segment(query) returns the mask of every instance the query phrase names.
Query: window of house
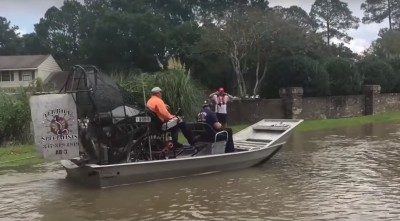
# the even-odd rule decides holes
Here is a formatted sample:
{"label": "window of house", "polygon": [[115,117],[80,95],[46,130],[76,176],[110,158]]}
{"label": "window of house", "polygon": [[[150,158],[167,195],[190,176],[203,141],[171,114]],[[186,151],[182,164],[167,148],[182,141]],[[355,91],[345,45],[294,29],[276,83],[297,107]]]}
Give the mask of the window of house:
{"label": "window of house", "polygon": [[32,81],[33,79],[32,74],[30,73],[24,73],[22,76],[22,81]]}
{"label": "window of house", "polygon": [[4,81],[5,82],[10,81],[14,81],[14,76],[13,72],[9,71],[2,71],[4,72],[0,72],[0,81]]}

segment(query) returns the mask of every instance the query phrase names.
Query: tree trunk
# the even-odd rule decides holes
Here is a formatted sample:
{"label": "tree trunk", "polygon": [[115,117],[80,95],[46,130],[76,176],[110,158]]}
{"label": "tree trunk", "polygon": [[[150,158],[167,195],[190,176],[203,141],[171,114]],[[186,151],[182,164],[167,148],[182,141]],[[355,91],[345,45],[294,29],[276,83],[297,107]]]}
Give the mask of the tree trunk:
{"label": "tree trunk", "polygon": [[242,92],[241,96],[243,97],[243,96],[247,95],[246,83],[243,76],[243,72],[241,72],[240,79],[241,79],[242,87]]}
{"label": "tree trunk", "polygon": [[230,56],[233,68],[234,68],[235,73],[238,86],[238,90],[239,96],[244,96],[246,93],[246,86],[244,81],[242,68],[241,61],[239,57],[239,55],[236,44],[234,42],[234,48],[232,52],[231,50]]}
{"label": "tree trunk", "polygon": [[239,92],[238,90],[240,96],[244,96],[242,95],[244,94],[242,85],[241,80],[241,76],[240,78],[241,74],[239,69],[238,71],[235,67],[236,76],[237,80],[238,88]]}
{"label": "tree trunk", "polygon": [[267,67],[267,62],[265,62],[265,64],[262,76],[261,77],[258,81],[258,78],[254,89],[254,96],[258,94],[259,94],[260,88],[261,85],[265,78],[266,77],[268,68]]}
{"label": "tree trunk", "polygon": [[257,90],[259,83],[259,69],[260,63],[261,62],[257,61],[256,74],[256,80],[255,85],[253,89],[253,96],[255,96],[257,92]]}
{"label": "tree trunk", "polygon": [[330,46],[330,24],[328,20],[327,22],[327,38],[328,46]]}
{"label": "tree trunk", "polygon": [[241,81],[241,77],[240,77],[241,75],[240,64],[237,58],[232,55],[231,54],[231,59],[232,65],[234,69],[237,83],[238,87],[238,92],[240,96],[243,96],[243,90]]}
{"label": "tree trunk", "polygon": [[388,11],[389,25],[389,29],[392,30],[392,24],[391,9],[391,4],[390,0],[387,0],[388,4]]}

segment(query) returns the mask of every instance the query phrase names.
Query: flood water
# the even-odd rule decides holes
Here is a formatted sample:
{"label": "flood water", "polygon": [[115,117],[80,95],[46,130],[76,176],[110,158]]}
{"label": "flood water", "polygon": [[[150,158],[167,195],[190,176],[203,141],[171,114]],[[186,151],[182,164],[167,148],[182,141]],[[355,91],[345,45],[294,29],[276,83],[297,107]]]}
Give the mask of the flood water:
{"label": "flood water", "polygon": [[259,167],[230,172],[142,184],[99,190],[86,189],[65,181],[65,173],[57,163],[16,171],[0,171],[0,220],[47,220],[51,221],[76,220],[107,220],[111,221],[134,220],[400,220],[400,124],[377,124],[359,127],[308,133],[296,133],[278,154],[265,164]]}

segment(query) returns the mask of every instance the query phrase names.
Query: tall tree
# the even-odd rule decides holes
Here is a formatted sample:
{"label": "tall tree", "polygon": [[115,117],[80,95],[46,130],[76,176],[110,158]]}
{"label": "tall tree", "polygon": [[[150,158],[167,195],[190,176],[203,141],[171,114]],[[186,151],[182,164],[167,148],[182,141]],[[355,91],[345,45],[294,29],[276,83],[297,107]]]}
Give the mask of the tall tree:
{"label": "tall tree", "polygon": [[370,50],[370,54],[377,56],[382,59],[391,58],[400,58],[400,29],[399,31],[395,30],[389,30],[386,28],[380,30],[379,34],[379,38],[372,42]]}
{"label": "tall tree", "polygon": [[249,8],[256,8],[261,10],[265,10],[269,9],[269,0],[203,0],[199,1],[187,0],[185,1],[192,2],[197,2],[191,6],[195,16],[195,20],[207,26],[211,24],[222,24],[226,21],[227,17],[231,16],[234,10],[245,10]]}
{"label": "tall tree", "polygon": [[199,37],[198,23],[193,22],[194,16],[191,9],[192,5],[197,2],[191,1],[186,1],[170,0],[166,1],[152,0],[85,0],[85,12],[82,17],[81,22],[82,31],[80,33],[82,37],[81,44],[81,48],[89,62],[100,65],[106,69],[118,68],[119,69],[125,69],[138,68],[144,71],[152,71],[159,70],[158,60],[164,64],[170,56],[183,56],[189,53],[189,45],[193,44]]}
{"label": "tall tree", "polygon": [[[206,29],[198,46],[199,46],[201,53],[220,54],[226,56],[230,59],[235,75],[239,95],[244,97],[247,93],[247,87],[244,76],[249,71],[249,62],[254,56],[256,53],[257,64],[260,65],[263,58],[261,55],[264,49],[259,44],[261,43],[267,32],[266,25],[268,21],[263,13],[256,9],[250,9],[245,11],[237,10],[233,10],[222,27],[210,27]],[[259,65],[256,74],[259,74],[260,67]]]}
{"label": "tall tree", "polygon": [[276,14],[281,17],[281,19],[293,25],[301,28],[306,32],[315,32],[318,27],[318,25],[315,21],[315,20],[310,17],[306,11],[305,11],[300,7],[296,6],[292,6],[288,8],[285,8],[281,6],[276,6],[272,9],[275,14]]}
{"label": "tall tree", "polygon": [[47,43],[47,47],[51,49],[52,54],[57,58],[63,67],[67,67],[78,60],[79,60],[79,49],[81,37],[80,36],[80,21],[81,17],[84,12],[84,7],[78,0],[66,0],[61,8],[51,7],[46,12],[44,18],[41,18],[39,23],[35,25],[35,31],[43,43]]}
{"label": "tall tree", "polygon": [[389,29],[392,30],[395,28],[400,30],[400,1],[396,0],[367,0],[361,4],[361,9],[364,10],[364,16],[361,22],[368,24],[373,22],[380,23],[384,21],[384,20],[388,18],[389,25]]}
{"label": "tall tree", "polygon": [[21,39],[21,48],[22,46],[21,52],[24,54],[46,54],[51,53],[50,48],[46,47],[46,44],[43,43],[37,35],[36,33],[27,33],[29,34],[24,34]]}
{"label": "tall tree", "polygon": [[18,26],[10,26],[10,22],[5,18],[4,17],[0,17],[0,55],[12,55],[18,53],[19,49],[19,41],[18,34],[16,33],[18,29]]}
{"label": "tall tree", "polygon": [[326,36],[328,45],[330,45],[331,39],[335,37],[348,43],[352,38],[344,31],[351,29],[357,29],[359,26],[360,19],[352,15],[352,11],[348,8],[348,4],[343,2],[339,0],[316,0],[312,6],[310,13],[310,16],[318,23],[319,27],[323,30],[322,35]]}

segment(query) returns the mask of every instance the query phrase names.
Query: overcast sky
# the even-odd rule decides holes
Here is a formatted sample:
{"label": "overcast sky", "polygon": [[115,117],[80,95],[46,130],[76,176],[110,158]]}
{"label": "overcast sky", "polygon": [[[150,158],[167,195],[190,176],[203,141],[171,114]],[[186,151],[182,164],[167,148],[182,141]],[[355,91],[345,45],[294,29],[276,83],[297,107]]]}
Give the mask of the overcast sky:
{"label": "overcast sky", "polygon": [[[63,0],[0,0],[0,16],[5,17],[10,21],[12,25],[17,25],[19,28],[21,33],[28,33],[34,31],[34,24],[39,22],[40,18],[43,16],[47,9],[53,6],[59,7],[63,4]],[[354,51],[358,53],[369,47],[370,43],[377,38],[377,35],[380,29],[388,26],[387,21],[380,24],[368,24],[370,25],[361,24],[357,30],[351,30],[347,33],[354,38],[348,46]],[[286,7],[293,5],[297,5],[301,7],[306,11],[309,12],[312,4],[315,0],[269,0],[271,7],[278,5]],[[363,15],[363,11],[359,8],[363,0],[342,0],[349,4],[349,8],[353,11],[353,14],[361,19]]]}

